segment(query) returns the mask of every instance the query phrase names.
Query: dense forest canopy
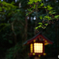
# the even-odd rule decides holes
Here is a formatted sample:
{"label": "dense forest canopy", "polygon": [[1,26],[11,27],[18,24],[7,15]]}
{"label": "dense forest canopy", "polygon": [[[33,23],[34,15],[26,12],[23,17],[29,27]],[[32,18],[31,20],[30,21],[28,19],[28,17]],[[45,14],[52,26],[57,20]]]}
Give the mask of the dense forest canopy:
{"label": "dense forest canopy", "polygon": [[[15,0],[1,0],[0,3],[0,55],[1,59],[3,57],[7,59],[9,58],[10,59],[14,59],[21,58],[25,59],[28,58],[29,48],[29,46],[23,46],[23,43],[27,40],[31,38],[36,34],[41,31],[43,31],[43,34],[47,37],[52,41],[54,42],[53,45],[49,45],[44,48],[46,48],[45,51],[47,54],[47,56],[53,57],[51,56],[57,56],[55,55],[58,50],[58,52],[57,54],[59,54],[59,35],[58,37],[59,33],[59,0],[25,0],[27,1],[23,0],[18,0],[16,3]],[[49,51],[50,53],[47,52]],[[52,50],[53,49],[55,50]]]}

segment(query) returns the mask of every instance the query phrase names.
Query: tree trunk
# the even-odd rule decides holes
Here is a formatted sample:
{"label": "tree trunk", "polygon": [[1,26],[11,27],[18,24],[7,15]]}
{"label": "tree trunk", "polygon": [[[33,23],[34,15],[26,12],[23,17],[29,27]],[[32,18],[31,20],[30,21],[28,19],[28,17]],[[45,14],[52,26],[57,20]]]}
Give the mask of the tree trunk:
{"label": "tree trunk", "polygon": [[15,41],[14,39],[15,44],[17,44],[17,39],[16,34],[14,30],[14,24],[13,26],[14,22],[11,23],[11,28],[14,35],[14,37]]}
{"label": "tree trunk", "polygon": [[[36,28],[37,24],[38,14],[37,10],[38,12],[38,6],[37,8],[38,3],[36,3],[36,17],[35,26]],[[37,29],[35,29],[35,35],[37,33]]]}
{"label": "tree trunk", "polygon": [[25,42],[27,39],[27,24],[28,26],[27,16],[25,19]]}

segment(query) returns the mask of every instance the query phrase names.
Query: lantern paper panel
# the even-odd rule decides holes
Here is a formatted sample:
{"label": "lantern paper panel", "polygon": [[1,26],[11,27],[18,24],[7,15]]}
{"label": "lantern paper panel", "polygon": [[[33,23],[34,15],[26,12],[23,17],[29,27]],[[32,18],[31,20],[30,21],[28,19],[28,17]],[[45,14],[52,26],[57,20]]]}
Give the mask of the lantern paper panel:
{"label": "lantern paper panel", "polygon": [[32,54],[33,51],[33,44],[30,44],[30,50]]}
{"label": "lantern paper panel", "polygon": [[34,43],[34,52],[37,53],[43,53],[43,43]]}

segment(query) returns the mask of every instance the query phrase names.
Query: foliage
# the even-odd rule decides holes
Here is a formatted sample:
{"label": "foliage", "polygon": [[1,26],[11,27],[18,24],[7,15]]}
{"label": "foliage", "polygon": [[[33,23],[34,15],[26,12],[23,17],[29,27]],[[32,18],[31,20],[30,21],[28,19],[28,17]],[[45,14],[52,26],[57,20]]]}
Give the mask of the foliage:
{"label": "foliage", "polygon": [[[37,29],[41,27],[42,28],[45,29],[46,27],[49,23],[50,20],[54,20],[54,19],[57,19],[59,17],[56,15],[54,16],[54,14],[56,14],[56,12],[53,10],[53,7],[51,5],[47,5],[45,4],[44,0],[29,0],[28,4],[30,4],[30,5],[33,4],[33,6],[30,9],[28,9],[29,12],[32,12],[33,11],[34,13],[33,8],[34,8],[34,10],[36,10],[36,7],[37,7],[37,10],[39,7],[40,9],[45,9],[45,15],[43,13],[41,15],[39,15],[40,20],[42,20],[44,22],[44,24],[41,22],[40,23],[42,23],[42,24],[41,24],[34,29]],[[52,16],[54,16],[54,18]],[[27,14],[28,15],[29,13]],[[35,11],[36,12],[36,11]],[[40,11],[41,12],[41,11]],[[37,13],[38,14],[38,13]],[[38,16],[38,15],[37,16]]]}
{"label": "foliage", "polygon": [[10,4],[6,2],[3,1],[2,3],[0,0],[0,10],[2,13],[3,10],[7,10],[5,11],[10,10],[13,8],[14,9],[17,7],[13,5],[15,3],[10,3]]}
{"label": "foliage", "polygon": [[[19,46],[17,47],[17,43],[18,41],[22,42],[23,36],[25,35],[23,33],[24,32],[23,29],[24,29],[24,24],[25,24],[25,22],[23,17],[24,17],[24,14],[23,11],[21,11],[20,9],[17,9],[17,7],[15,5],[13,5],[13,3],[8,3],[3,1],[3,2],[0,1],[0,3],[1,5],[0,5],[0,8],[1,10],[0,11],[1,12],[0,16],[1,16],[1,18],[0,18],[0,27],[1,29],[0,29],[0,35],[1,35],[1,38],[0,39],[3,39],[1,40],[2,42],[1,45],[4,46],[5,43],[5,49],[7,49],[5,53],[8,52],[6,55],[6,57],[8,59],[8,58],[11,59],[11,58],[14,58],[14,56],[13,55],[14,53],[17,53],[18,50],[19,48]],[[7,45],[6,44],[9,44],[10,46],[9,46],[6,48]],[[13,49],[18,48],[16,50]],[[23,35],[20,35],[20,34],[23,34]],[[14,48],[13,46],[15,46]],[[21,39],[19,40],[19,39]],[[7,50],[9,50],[7,51]],[[3,17],[2,17],[3,16]],[[24,22],[24,23],[23,22]],[[19,37],[19,38],[18,37]],[[5,42],[4,41],[5,41]],[[4,42],[4,43],[3,43]],[[6,42],[7,42],[7,43]],[[3,43],[3,44],[2,43]],[[19,44],[18,44],[19,45]],[[11,47],[11,48],[10,48]],[[10,49],[9,48],[10,48]],[[8,51],[9,51],[9,52]],[[15,55],[16,55],[16,54]]]}
{"label": "foliage", "polygon": [[[6,59],[10,58],[8,59],[17,59],[18,57],[24,59],[25,59],[29,56],[27,56],[29,51],[29,47],[28,49],[29,46],[22,46],[23,43],[27,40],[33,37],[34,35],[35,29],[38,29],[38,31],[42,31],[43,29],[43,34],[55,43],[52,45],[48,45],[48,47],[46,47],[46,51],[47,55],[49,50],[50,52],[51,50],[50,55],[52,55],[52,50],[49,48],[52,47],[52,49],[57,48],[59,45],[56,43],[58,42],[57,39],[59,39],[58,34],[59,33],[58,29],[59,29],[58,27],[59,23],[58,18],[59,20],[58,9],[57,7],[56,9],[57,3],[55,5],[54,1],[52,4],[52,1],[47,2],[44,0],[28,0],[30,1],[26,0],[27,1],[23,0],[21,0],[16,3],[18,4],[20,1],[22,5],[22,6],[21,8],[17,8],[19,7],[14,5],[16,4],[13,2],[12,3],[8,3],[3,1],[2,3],[0,0],[0,39],[1,39],[0,43],[1,47],[0,46],[1,51],[3,51],[5,52],[1,54],[3,55],[4,54],[6,58]],[[34,20],[32,19],[31,21],[31,16],[33,19],[34,15],[37,19],[38,20]],[[27,21],[27,17],[29,16],[29,18]],[[26,35],[27,33],[27,37]],[[2,50],[3,49],[5,50]]]}

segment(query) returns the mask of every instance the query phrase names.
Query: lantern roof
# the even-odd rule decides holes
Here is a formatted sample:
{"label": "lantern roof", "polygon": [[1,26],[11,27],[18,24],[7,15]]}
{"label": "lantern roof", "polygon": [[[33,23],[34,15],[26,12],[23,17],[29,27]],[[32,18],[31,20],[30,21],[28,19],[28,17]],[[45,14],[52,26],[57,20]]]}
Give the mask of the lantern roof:
{"label": "lantern roof", "polygon": [[25,42],[24,41],[24,45],[29,44],[35,40],[37,40],[37,38],[42,38],[44,42],[51,44],[53,44],[53,42],[51,41],[46,37],[41,33],[43,32],[40,32],[33,37]]}

